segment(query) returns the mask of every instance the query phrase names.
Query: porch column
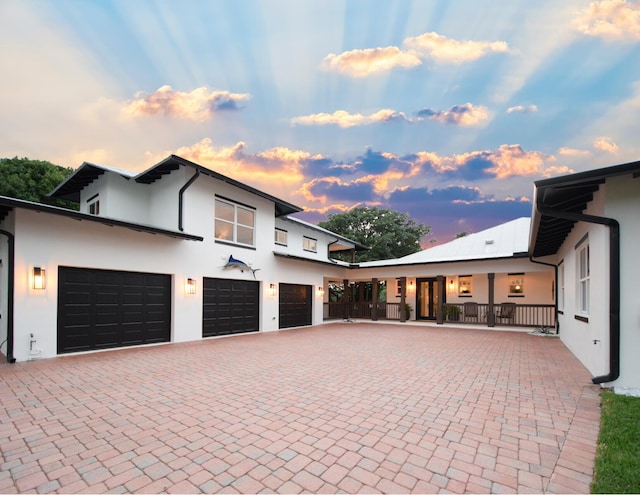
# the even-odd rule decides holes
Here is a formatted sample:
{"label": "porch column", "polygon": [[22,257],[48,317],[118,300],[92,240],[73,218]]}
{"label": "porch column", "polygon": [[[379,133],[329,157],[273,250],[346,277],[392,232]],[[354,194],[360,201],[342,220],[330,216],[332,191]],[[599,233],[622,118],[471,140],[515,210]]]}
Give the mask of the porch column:
{"label": "porch column", "polygon": [[348,320],[349,318],[350,291],[349,280],[344,278],[343,283],[344,288],[342,300],[343,302],[343,319]]}
{"label": "porch column", "polygon": [[445,290],[446,278],[440,274],[437,278],[437,284],[438,298],[437,296],[438,303],[436,311],[437,324],[443,324],[444,318],[444,310]]}
{"label": "porch column", "polygon": [[404,277],[400,277],[400,287],[401,291],[400,300],[400,322],[406,322],[407,318],[406,309],[406,276],[402,276]]}
{"label": "porch column", "polygon": [[488,303],[487,324],[490,328],[495,326],[494,297],[494,287],[495,273],[488,273]]}
{"label": "porch column", "polygon": [[378,320],[378,279],[373,277],[372,282],[372,304],[373,304],[372,308],[371,317],[374,322]]}

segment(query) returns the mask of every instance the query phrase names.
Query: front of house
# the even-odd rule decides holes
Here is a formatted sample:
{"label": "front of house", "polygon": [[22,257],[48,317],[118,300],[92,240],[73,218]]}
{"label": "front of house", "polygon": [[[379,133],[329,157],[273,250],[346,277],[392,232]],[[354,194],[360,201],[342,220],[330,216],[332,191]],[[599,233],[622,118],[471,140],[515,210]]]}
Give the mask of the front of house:
{"label": "front of house", "polygon": [[[564,342],[602,383],[640,389],[640,371],[631,356],[639,344],[635,252],[637,243],[639,194],[637,176],[639,164],[601,170],[595,184],[588,182],[594,197],[578,204],[582,217],[568,220],[558,232],[547,202],[559,195],[578,196],[583,192],[570,178],[586,181],[580,174],[538,183],[534,219],[522,218],[399,259],[362,263],[334,261],[333,252],[367,250],[359,243],[295,218],[301,208],[174,155],[141,173],[85,163],[52,192],[52,196],[77,201],[80,212],[0,196],[0,349],[11,362],[135,345],[188,341],[246,332],[264,332],[317,324],[330,319],[409,320],[494,327],[558,330]],[[616,292],[609,265],[594,261],[612,259],[608,226],[584,221],[589,215],[618,217],[623,235],[618,261],[624,262],[619,299],[599,296]],[[620,332],[610,331],[616,320],[608,315],[619,301]],[[610,372],[617,362],[621,371],[616,379]],[[584,259],[589,267],[585,294]],[[572,215],[576,210],[572,203],[566,209]]]}

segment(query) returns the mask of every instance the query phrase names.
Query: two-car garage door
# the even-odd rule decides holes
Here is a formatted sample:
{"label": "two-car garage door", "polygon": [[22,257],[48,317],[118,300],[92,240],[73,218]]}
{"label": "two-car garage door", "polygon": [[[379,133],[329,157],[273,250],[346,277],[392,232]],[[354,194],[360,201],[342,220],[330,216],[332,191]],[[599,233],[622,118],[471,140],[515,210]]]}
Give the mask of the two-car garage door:
{"label": "two-car garage door", "polygon": [[66,267],[59,267],[58,276],[58,353],[67,353],[170,341],[171,329],[171,275]]}

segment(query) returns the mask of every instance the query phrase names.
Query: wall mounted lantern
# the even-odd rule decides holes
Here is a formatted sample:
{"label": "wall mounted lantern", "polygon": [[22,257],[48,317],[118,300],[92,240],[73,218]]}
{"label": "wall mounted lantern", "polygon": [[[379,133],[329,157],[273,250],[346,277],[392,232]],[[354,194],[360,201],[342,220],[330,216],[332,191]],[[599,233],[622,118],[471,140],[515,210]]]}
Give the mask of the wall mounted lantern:
{"label": "wall mounted lantern", "polygon": [[269,296],[275,296],[276,294],[276,285],[272,283],[269,286],[268,292]]}
{"label": "wall mounted lantern", "polygon": [[415,289],[414,281],[412,280],[410,280],[408,284],[408,291],[409,293],[413,293]]}
{"label": "wall mounted lantern", "polygon": [[317,295],[319,296],[323,296],[325,291],[323,286],[318,286],[317,289]]}
{"label": "wall mounted lantern", "polygon": [[454,279],[450,279],[449,286],[450,291],[453,291],[455,287],[454,283]]}
{"label": "wall mounted lantern", "polygon": [[185,285],[185,290],[186,294],[191,295],[196,294],[196,283],[195,279],[189,278],[188,278]]}
{"label": "wall mounted lantern", "polygon": [[32,274],[32,286],[34,290],[44,290],[46,287],[46,272],[44,268],[40,267],[33,267]]}

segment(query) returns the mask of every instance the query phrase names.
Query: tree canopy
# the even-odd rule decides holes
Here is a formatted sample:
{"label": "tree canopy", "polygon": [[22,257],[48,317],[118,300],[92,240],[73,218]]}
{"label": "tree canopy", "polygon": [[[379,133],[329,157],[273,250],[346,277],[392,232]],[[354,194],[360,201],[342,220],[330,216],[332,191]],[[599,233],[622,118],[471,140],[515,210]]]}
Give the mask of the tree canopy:
{"label": "tree canopy", "polygon": [[77,210],[79,206],[73,202],[49,197],[48,194],[68,176],[72,173],[74,169],[59,166],[47,161],[36,160],[16,157],[12,158],[0,158],[0,195]]}
{"label": "tree canopy", "polygon": [[[320,227],[327,229],[371,248],[370,250],[358,253],[358,261],[368,261],[398,258],[421,250],[420,242],[424,236],[430,233],[431,227],[414,221],[407,214],[376,207],[358,207],[344,213],[330,214],[327,221],[318,223]],[[346,253],[341,259],[348,260]],[[341,254],[337,253],[334,257],[339,258]]]}

